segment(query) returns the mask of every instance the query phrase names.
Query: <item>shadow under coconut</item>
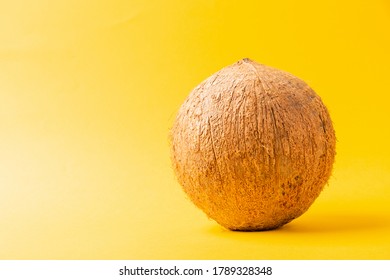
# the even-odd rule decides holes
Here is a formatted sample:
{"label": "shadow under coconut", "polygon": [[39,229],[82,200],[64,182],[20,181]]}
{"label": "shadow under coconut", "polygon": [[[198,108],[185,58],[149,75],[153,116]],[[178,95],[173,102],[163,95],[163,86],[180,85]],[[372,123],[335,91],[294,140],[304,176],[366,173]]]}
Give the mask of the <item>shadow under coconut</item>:
{"label": "shadow under coconut", "polygon": [[311,234],[353,232],[376,230],[382,228],[390,228],[390,218],[388,215],[380,213],[365,214],[361,213],[355,213],[341,214],[334,213],[326,215],[319,215],[316,217],[311,216],[311,219],[299,218],[277,229],[265,231],[232,231],[224,228],[218,225],[214,225],[207,230],[209,233],[221,236],[222,235],[228,236],[231,235],[256,235],[260,236],[273,235],[282,235],[284,236],[292,234],[305,234],[309,233]]}
{"label": "shadow under coconut", "polygon": [[383,214],[378,213],[372,214],[355,213],[343,214],[338,214],[334,214],[324,215],[320,215],[315,221],[307,222],[308,221],[300,223],[298,219],[295,223],[288,224],[279,229],[287,233],[332,233],[351,232],[355,232],[375,230],[382,228],[390,227],[390,218]]}

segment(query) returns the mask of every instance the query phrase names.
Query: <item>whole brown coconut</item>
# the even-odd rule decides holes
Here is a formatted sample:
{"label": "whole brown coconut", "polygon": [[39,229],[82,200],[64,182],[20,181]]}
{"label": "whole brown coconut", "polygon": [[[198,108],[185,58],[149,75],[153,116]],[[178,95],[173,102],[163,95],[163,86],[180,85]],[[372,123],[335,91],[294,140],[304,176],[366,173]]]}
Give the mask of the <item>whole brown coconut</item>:
{"label": "whole brown coconut", "polygon": [[205,80],[192,91],[179,110],[171,132],[171,154],[174,169],[179,182],[193,203],[221,225],[232,230],[250,231],[275,229],[291,221],[304,213],[318,196],[330,176],[335,155],[335,134],[329,114],[321,99],[305,82],[290,74],[255,62],[248,59],[244,59],[232,65],[224,68]]}

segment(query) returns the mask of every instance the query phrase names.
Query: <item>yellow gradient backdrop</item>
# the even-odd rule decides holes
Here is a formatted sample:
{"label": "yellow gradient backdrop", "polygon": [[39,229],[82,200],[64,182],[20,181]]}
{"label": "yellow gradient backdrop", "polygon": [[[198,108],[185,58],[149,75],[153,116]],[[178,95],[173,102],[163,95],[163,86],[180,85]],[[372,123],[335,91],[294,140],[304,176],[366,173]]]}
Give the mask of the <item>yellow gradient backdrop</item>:
{"label": "yellow gradient backdrop", "polygon": [[[0,1],[0,259],[390,259],[390,134],[389,123],[390,81],[390,6],[387,0],[329,1],[200,1],[157,0],[147,1],[80,1],[19,1]],[[167,134],[178,108],[192,88],[216,71],[245,57],[291,72],[311,85],[322,98],[331,113],[338,139],[336,161],[333,176],[321,195],[307,213],[277,231],[247,233],[227,231],[210,220],[187,199],[175,179],[170,164]]]}

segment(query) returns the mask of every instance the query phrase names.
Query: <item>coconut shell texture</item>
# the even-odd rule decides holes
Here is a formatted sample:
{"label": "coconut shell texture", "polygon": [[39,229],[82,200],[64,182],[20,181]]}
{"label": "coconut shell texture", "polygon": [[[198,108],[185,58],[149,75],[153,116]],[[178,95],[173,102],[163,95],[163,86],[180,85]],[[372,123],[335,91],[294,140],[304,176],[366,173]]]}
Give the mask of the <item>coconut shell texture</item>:
{"label": "coconut shell texture", "polygon": [[222,226],[232,230],[250,231],[275,229],[302,215],[319,195],[331,174],[335,153],[335,134],[329,114],[321,99],[306,83],[289,73],[266,66],[247,59],[243,59],[230,66],[224,68],[205,80],[192,91],[180,108],[171,130],[171,158],[177,179],[192,202]]}

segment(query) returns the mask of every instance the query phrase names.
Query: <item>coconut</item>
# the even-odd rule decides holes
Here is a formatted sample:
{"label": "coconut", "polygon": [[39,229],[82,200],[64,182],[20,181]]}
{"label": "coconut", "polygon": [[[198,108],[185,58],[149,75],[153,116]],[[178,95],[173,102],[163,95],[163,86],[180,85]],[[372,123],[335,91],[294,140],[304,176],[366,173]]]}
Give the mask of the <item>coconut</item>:
{"label": "coconut", "polygon": [[212,219],[228,229],[246,231],[268,230],[278,228],[303,214],[319,195],[331,174],[335,153],[335,132],[327,109],[317,94],[302,80],[286,72],[257,63],[249,59],[243,59],[217,72],[193,89],[180,108],[170,133],[171,159],[177,179],[192,202]]}

